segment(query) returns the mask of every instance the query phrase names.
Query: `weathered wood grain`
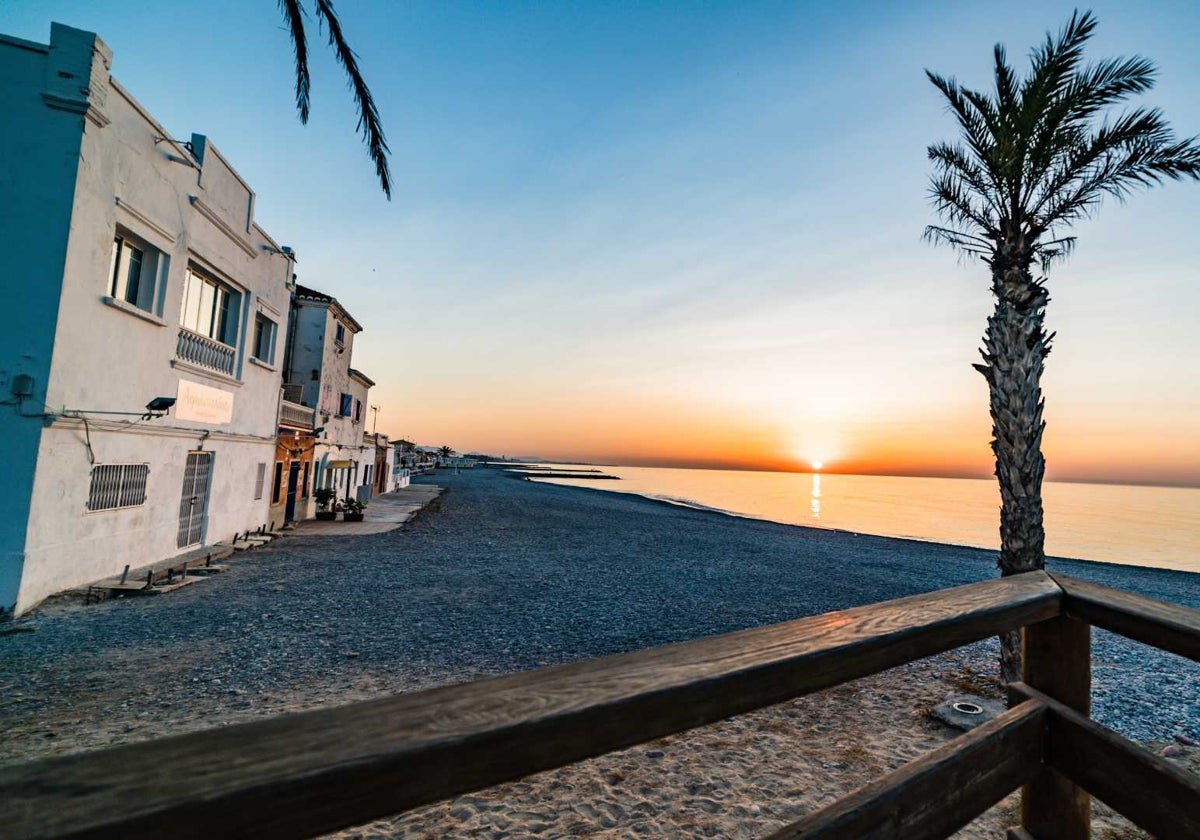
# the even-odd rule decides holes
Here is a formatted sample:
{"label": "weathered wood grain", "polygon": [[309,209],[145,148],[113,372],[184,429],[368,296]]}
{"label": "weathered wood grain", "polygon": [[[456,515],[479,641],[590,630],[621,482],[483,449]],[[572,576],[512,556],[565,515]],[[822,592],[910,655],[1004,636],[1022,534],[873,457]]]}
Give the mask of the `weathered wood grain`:
{"label": "weathered wood grain", "polygon": [[[1024,682],[1086,716],[1090,710],[1091,668],[1090,626],[1074,618],[1062,615],[1025,627],[1023,633]],[[1022,827],[1039,840],[1087,840],[1090,836],[1090,799],[1086,791],[1051,767],[1046,766],[1022,790]]]}
{"label": "weathered wood grain", "polygon": [[1200,611],[1056,574],[1052,577],[1065,590],[1064,608],[1069,615],[1093,625],[1182,656],[1200,662]]}
{"label": "weathered wood grain", "polygon": [[769,836],[768,840],[935,840],[949,836],[1042,770],[1043,739],[1046,731],[1046,708],[1038,702],[1025,702],[863,788]]}
{"label": "weathered wood grain", "polygon": [[1161,840],[1194,840],[1200,836],[1200,779],[1177,768],[1169,762],[1028,686],[1018,683],[1009,686],[1013,696],[1044,702],[1050,712],[1046,759],[1049,764],[1114,809]]}
{"label": "weathered wood grain", "polygon": [[112,749],[0,770],[0,823],[10,838],[86,837],[263,838],[313,836],[725,718],[877,672],[1060,613],[1061,589],[1042,571],[644,651]]}

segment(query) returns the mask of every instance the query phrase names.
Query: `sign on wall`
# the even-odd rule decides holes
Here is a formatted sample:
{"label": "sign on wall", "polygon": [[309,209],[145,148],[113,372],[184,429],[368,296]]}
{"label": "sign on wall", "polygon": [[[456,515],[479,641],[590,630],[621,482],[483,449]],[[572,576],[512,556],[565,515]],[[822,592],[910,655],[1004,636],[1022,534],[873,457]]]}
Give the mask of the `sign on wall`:
{"label": "sign on wall", "polygon": [[180,420],[188,420],[208,424],[218,425],[231,423],[234,397],[233,393],[180,379],[175,407],[175,417]]}

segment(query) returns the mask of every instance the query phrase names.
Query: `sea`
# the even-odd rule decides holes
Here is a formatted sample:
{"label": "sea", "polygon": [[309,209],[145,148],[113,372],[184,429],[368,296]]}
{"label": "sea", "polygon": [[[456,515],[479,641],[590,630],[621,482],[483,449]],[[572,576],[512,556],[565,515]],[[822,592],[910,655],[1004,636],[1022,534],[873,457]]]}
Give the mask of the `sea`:
{"label": "sea", "polygon": [[[790,524],[998,550],[999,495],[995,480],[876,476],[555,464],[546,464],[551,469],[599,470],[620,480],[558,478],[536,479],[611,492],[634,494],[679,505]],[[1052,482],[1043,485],[1047,552],[1049,556],[1200,572],[1200,489]]]}

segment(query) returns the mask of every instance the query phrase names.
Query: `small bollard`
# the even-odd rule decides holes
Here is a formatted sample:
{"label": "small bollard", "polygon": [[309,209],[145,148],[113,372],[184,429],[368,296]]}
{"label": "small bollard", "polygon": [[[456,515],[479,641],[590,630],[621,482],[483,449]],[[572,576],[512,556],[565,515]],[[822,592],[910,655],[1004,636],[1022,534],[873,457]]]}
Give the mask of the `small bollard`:
{"label": "small bollard", "polygon": [[127,579],[128,574],[130,569],[130,565],[126,564],[123,571],[120,581],[121,584],[125,584]]}

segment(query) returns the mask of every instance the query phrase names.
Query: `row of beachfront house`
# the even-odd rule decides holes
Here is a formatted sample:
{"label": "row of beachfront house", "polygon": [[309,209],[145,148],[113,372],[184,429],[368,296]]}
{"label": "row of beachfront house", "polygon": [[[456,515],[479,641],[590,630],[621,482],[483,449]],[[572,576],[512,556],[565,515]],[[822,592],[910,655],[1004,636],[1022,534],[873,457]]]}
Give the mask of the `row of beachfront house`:
{"label": "row of beachfront house", "polygon": [[196,133],[184,141],[169,134],[110,74],[112,52],[94,33],[54,24],[48,45],[0,35],[0,228],[7,234],[0,258],[10,308],[9,326],[0,340],[0,396],[6,473],[0,489],[0,614],[20,614],[54,593],[231,539],[234,534],[314,516],[313,488],[334,486],[339,497],[386,492],[407,479],[386,437],[369,431],[371,379],[352,367],[354,341],[363,328],[333,296],[296,283],[296,254],[255,224],[255,194],[207,137]]}

